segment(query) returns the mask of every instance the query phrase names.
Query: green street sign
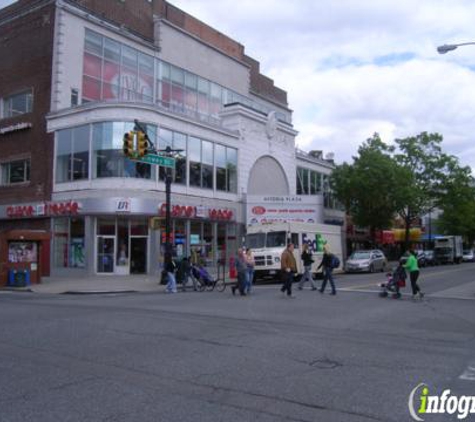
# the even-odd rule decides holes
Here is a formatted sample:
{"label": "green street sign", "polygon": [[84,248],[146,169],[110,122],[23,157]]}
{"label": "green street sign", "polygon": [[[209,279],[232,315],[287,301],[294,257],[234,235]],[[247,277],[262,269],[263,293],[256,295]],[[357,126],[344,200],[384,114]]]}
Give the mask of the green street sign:
{"label": "green street sign", "polygon": [[159,165],[164,167],[175,168],[175,159],[171,157],[160,156],[158,155],[152,154],[148,154],[143,157],[134,158],[134,161],[137,161],[150,164]]}

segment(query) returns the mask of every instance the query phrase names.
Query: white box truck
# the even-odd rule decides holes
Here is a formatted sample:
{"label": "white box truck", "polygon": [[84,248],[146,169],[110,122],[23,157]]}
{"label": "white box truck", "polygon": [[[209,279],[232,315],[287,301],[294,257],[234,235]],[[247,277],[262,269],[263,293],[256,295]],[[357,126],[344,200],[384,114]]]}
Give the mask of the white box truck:
{"label": "white box truck", "polygon": [[437,264],[443,264],[450,263],[452,264],[461,262],[463,257],[463,241],[462,236],[441,236],[434,239],[434,258]]}
{"label": "white box truck", "polygon": [[250,248],[253,252],[255,260],[255,270],[256,278],[262,278],[268,276],[273,277],[279,274],[281,267],[280,260],[282,253],[290,241],[295,245],[294,254],[297,264],[298,273],[302,274],[304,269],[301,257],[302,247],[303,243],[308,243],[313,255],[312,273],[316,273],[323,255],[323,244],[328,245],[330,251],[338,257],[340,261],[340,268],[335,271],[343,269],[341,227],[339,226],[308,223],[274,223],[253,225],[247,226],[247,232],[245,246]]}

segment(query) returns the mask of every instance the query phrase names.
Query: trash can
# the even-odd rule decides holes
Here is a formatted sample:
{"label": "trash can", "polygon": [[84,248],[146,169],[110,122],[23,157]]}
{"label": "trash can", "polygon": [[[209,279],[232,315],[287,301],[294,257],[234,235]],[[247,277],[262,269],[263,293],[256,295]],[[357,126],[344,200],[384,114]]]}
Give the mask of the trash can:
{"label": "trash can", "polygon": [[11,269],[9,270],[8,281],[8,285],[12,287],[22,287],[29,286],[30,284],[30,271],[27,269],[15,270],[17,269]]}

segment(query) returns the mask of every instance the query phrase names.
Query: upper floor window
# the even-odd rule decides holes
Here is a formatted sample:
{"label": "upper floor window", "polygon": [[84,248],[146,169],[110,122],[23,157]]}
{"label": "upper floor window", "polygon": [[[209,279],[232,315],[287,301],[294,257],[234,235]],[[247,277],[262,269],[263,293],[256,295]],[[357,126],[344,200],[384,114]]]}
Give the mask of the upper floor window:
{"label": "upper floor window", "polygon": [[312,170],[299,167],[297,169],[297,184],[296,188],[298,195],[313,195],[322,193],[325,189],[324,181],[328,178],[322,174]]}
{"label": "upper floor window", "polygon": [[[85,37],[83,61],[82,102],[101,101],[128,101],[154,103],[161,107],[169,109],[181,114],[185,114],[201,120],[215,122],[219,120],[219,115],[224,105],[237,102],[267,114],[271,111],[270,107],[221,86],[186,70],[163,61],[124,44],[87,29]],[[276,116],[280,120],[290,123],[290,115],[280,111],[276,111]]]}
{"label": "upper floor window", "polygon": [[3,98],[3,108],[2,117],[4,118],[13,117],[31,112],[32,110],[33,97],[32,90],[28,90]]}
{"label": "upper floor window", "polygon": [[1,164],[0,183],[2,185],[9,185],[28,182],[30,181],[30,160],[28,159],[26,160],[19,160]]}

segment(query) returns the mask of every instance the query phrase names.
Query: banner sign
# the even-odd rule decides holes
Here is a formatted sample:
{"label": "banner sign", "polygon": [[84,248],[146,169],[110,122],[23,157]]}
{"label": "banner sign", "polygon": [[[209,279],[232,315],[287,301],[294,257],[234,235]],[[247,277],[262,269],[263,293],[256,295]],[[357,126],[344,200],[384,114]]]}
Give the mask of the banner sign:
{"label": "banner sign", "polygon": [[247,225],[270,223],[292,222],[311,223],[323,223],[323,196],[319,195],[314,196],[296,195],[290,195],[280,196],[272,195],[264,196],[251,195],[247,196],[246,215]]}

